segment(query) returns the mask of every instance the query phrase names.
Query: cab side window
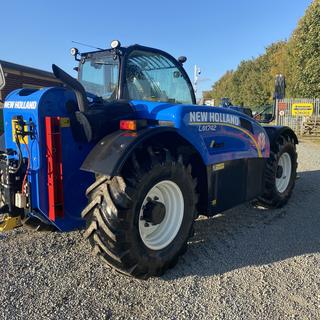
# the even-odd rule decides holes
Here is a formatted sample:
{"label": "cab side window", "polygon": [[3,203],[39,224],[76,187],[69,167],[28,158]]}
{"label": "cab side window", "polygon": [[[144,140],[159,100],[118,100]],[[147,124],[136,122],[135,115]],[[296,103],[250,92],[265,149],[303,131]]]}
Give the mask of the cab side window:
{"label": "cab side window", "polygon": [[128,58],[126,70],[126,74],[125,97],[131,100],[141,100],[165,102],[180,104],[192,104],[192,95],[187,81],[177,66],[168,58],[158,53],[148,52],[136,50],[131,53]]}

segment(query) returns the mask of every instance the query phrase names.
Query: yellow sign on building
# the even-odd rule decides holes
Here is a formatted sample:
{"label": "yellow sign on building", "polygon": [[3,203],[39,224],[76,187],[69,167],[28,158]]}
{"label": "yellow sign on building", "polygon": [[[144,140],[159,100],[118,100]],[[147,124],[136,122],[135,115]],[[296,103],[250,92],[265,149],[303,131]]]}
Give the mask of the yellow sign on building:
{"label": "yellow sign on building", "polygon": [[293,103],[292,106],[292,115],[295,116],[303,116],[308,117],[312,116],[314,108],[313,103],[305,103],[301,102],[303,103]]}

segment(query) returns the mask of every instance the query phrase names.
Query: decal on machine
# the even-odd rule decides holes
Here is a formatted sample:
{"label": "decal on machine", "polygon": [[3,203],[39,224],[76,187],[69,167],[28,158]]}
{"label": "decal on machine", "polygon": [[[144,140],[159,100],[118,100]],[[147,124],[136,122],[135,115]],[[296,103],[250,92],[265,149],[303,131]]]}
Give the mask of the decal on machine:
{"label": "decal on machine", "polygon": [[[259,134],[257,142],[255,137],[247,128],[243,128],[241,125],[240,117],[236,115],[220,112],[212,112],[210,111],[206,112],[198,111],[193,112],[189,112],[189,120],[188,124],[192,126],[197,126],[199,132],[206,131],[216,131],[218,126],[229,127],[233,128],[240,131],[246,135],[250,139],[252,143],[255,147],[257,151],[258,157],[262,157],[262,153],[261,150],[265,148],[266,142],[266,138],[264,133]],[[216,145],[214,144],[209,147],[213,147]]]}
{"label": "decal on machine", "polygon": [[266,137],[264,133],[262,131],[261,134],[260,132],[258,136],[257,143],[258,145],[261,150],[264,150],[266,145]]}
{"label": "decal on machine", "polygon": [[204,124],[217,123],[224,123],[233,125],[238,126],[240,125],[240,120],[239,116],[226,113],[214,112],[204,112],[198,111],[196,112],[190,112],[189,115],[189,124],[196,125],[206,123]]}
{"label": "decal on machine", "polygon": [[32,109],[32,110],[37,108],[37,101],[5,101],[4,106],[4,108],[11,109]]}
{"label": "decal on machine", "polygon": [[207,112],[198,111],[194,112],[190,112],[189,115],[189,125],[194,125],[198,126],[198,130],[201,131],[215,131],[218,124],[225,124],[235,126],[240,126],[240,120],[239,116],[226,113],[214,112]]}

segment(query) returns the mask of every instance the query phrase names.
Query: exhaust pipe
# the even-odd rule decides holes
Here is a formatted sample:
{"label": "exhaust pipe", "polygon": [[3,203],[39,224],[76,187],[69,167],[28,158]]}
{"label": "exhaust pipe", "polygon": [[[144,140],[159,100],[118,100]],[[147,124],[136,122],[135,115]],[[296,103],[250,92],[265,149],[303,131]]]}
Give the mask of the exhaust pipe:
{"label": "exhaust pipe", "polygon": [[64,83],[75,92],[78,105],[80,112],[84,112],[88,110],[88,103],[86,93],[84,88],[81,83],[67,73],[57,66],[57,65],[53,64],[52,67],[53,72],[56,78],[60,80]]}

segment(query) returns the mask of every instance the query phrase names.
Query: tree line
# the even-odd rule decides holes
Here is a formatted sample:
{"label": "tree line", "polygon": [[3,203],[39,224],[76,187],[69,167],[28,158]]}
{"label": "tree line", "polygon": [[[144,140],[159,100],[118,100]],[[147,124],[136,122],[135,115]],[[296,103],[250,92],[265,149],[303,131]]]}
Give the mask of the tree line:
{"label": "tree line", "polygon": [[227,71],[218,81],[214,83],[211,90],[203,92],[204,99],[215,99],[215,105],[219,102],[221,98],[226,97],[230,98],[234,105],[243,105],[251,107],[256,107],[266,105],[272,103],[274,87],[274,79],[277,74],[283,74],[286,78],[286,96],[300,98],[304,97],[313,98],[320,98],[320,0],[314,0],[308,8],[296,27],[289,40],[276,42],[266,48],[265,53],[253,59],[242,61],[239,65],[236,70]]}

